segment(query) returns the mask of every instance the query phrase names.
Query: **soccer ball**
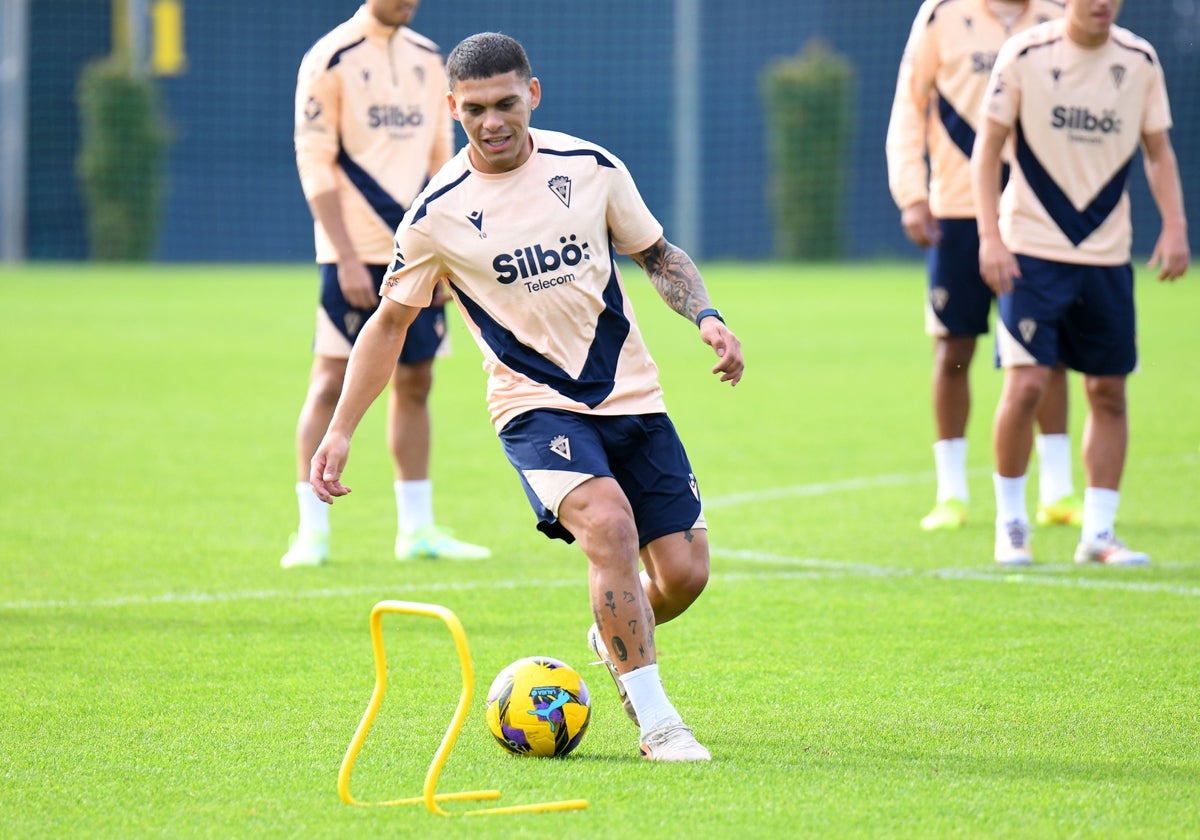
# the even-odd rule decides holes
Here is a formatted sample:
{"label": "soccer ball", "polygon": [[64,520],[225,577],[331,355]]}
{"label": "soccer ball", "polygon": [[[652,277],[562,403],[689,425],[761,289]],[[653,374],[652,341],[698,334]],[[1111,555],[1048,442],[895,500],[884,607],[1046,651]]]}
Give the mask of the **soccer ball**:
{"label": "soccer ball", "polygon": [[591,713],[588,689],[579,674],[563,662],[545,655],[516,660],[498,674],[488,691],[486,716],[489,729],[499,744],[511,754],[547,757],[565,756],[577,747],[587,731]]}

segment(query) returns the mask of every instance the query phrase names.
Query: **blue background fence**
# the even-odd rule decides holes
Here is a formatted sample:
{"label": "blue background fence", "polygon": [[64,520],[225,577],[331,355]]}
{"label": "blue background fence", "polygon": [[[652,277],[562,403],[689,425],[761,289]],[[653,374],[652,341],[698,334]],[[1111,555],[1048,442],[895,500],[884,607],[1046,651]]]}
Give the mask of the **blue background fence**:
{"label": "blue background fence", "polygon": [[[917,0],[748,0],[741,2],[618,0],[600,4],[563,0],[516,0],[501,4],[476,0],[424,0],[413,26],[448,50],[462,37],[481,30],[501,30],[522,40],[543,83],[544,99],[534,124],[574,133],[603,144],[626,161],[671,239],[676,223],[674,149],[676,129],[673,41],[678,8],[698,9],[699,170],[695,176],[698,257],[756,259],[770,256],[772,236],[760,77],[769,62],[796,53],[812,38],[821,38],[850,58],[856,70],[855,132],[845,221],[851,258],[916,254],[903,237],[887,189],[883,145],[897,65]],[[316,38],[355,11],[354,0],[316,0],[292,4],[184,0],[186,71],[159,80],[174,138],[158,257],[170,261],[305,261],[312,258],[311,222],[296,177],[292,147],[292,104],[296,70],[303,54]],[[87,257],[83,213],[75,178],[78,131],[74,90],[82,64],[109,51],[113,26],[108,5],[98,0],[57,0],[31,3],[27,191],[27,254],[32,259],[77,259]],[[1200,198],[1200,0],[1147,0],[1126,5],[1120,23],[1154,42],[1166,69],[1176,124],[1173,132],[1193,221]],[[1159,221],[1139,167],[1134,167],[1135,250],[1149,253]]]}

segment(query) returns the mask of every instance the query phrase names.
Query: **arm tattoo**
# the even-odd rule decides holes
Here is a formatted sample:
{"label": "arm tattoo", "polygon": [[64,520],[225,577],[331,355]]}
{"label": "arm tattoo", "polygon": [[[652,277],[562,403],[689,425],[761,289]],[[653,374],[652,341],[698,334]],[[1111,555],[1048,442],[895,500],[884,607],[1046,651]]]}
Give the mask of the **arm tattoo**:
{"label": "arm tattoo", "polygon": [[647,249],[630,256],[644,270],[662,298],[674,311],[694,321],[696,314],[711,306],[706,288],[697,268],[689,256],[681,249],[661,238],[658,242]]}

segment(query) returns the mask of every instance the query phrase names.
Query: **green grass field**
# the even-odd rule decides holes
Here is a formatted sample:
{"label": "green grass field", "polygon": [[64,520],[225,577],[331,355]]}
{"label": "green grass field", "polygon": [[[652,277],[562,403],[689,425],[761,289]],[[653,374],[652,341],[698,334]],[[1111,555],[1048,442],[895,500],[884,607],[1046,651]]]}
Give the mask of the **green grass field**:
{"label": "green grass field", "polygon": [[[1200,516],[1200,377],[1196,376],[1200,283],[1194,275],[1172,286],[1139,279],[1142,369],[1130,382],[1133,433],[1119,519],[1123,537],[1155,558],[1149,569],[1078,569],[1071,562],[1075,529],[1038,530],[1035,567],[1015,575],[993,565],[990,424],[999,384],[986,340],[972,374],[971,521],[960,533],[925,535],[915,525],[933,500],[928,340],[922,334],[922,270],[916,263],[827,266],[705,265],[714,298],[744,342],[748,373],[736,390],[717,383],[695,329],[656,301],[648,285],[627,273],[668,397],[704,492],[714,559],[710,588],[687,615],[658,632],[666,689],[715,756],[711,765],[653,765],[636,759],[636,735],[584,641],[589,619],[583,555],[541,536],[486,418],[478,353],[454,314],[455,354],[439,364],[434,398],[436,503],[440,520],[496,551],[489,563],[397,563],[390,556],[396,518],[379,405],[364,420],[346,477],[356,493],[334,506],[334,561],[322,569],[282,571],[277,564],[295,520],[291,438],[308,371],[315,275],[311,266],[0,267],[0,412],[5,488],[0,509],[0,837],[659,837],[1194,837],[1200,834]],[[443,604],[463,621],[477,679],[472,712],[441,776],[440,791],[500,789],[504,806],[586,797],[587,811],[465,818],[476,804],[448,803],[446,819],[415,806],[358,809],[338,800],[336,772],[374,686],[368,614],[384,598]],[[387,619],[391,687],[352,777],[353,794],[366,801],[417,795],[461,691],[457,657],[447,629],[430,618]],[[549,654],[577,666],[593,691],[593,722],[580,748],[564,761],[521,759],[503,754],[485,729],[483,697],[493,675],[513,658]],[[1085,405],[1074,381],[1072,431],[1079,442]]]}

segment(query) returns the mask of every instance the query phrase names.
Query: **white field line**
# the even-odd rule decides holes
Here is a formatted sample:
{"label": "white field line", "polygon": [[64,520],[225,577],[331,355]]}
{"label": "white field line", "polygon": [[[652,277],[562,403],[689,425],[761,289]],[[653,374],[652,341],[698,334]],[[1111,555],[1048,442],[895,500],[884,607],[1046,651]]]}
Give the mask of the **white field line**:
{"label": "white field line", "polygon": [[[848,577],[933,579],[948,581],[968,581],[1014,585],[1036,585],[1146,593],[1161,593],[1187,597],[1200,597],[1200,587],[1165,583],[1065,575],[1073,566],[1037,566],[1019,573],[1009,571],[962,568],[921,569],[874,565],[714,548],[713,557],[776,567],[772,571],[713,572],[712,583],[736,583],[747,581],[844,578]],[[95,599],[27,600],[0,602],[0,612],[24,612],[111,609],[132,606],[224,603],[254,601],[312,600],[362,596],[395,598],[417,594],[431,594],[502,588],[517,589],[528,586],[525,580],[509,580],[327,588],[299,591],[276,589],[223,592],[174,592],[155,595]],[[584,587],[584,580],[545,581],[538,583],[541,588]],[[1125,570],[1113,570],[1113,576],[1123,574]],[[1192,564],[1171,564],[1172,569]]]}
{"label": "white field line", "polygon": [[886,486],[896,486],[936,481],[936,474],[932,472],[897,474],[855,478],[836,481],[781,487],[733,494],[712,498],[705,496],[704,507],[710,509],[789,498],[819,496]]}
{"label": "white field line", "polygon": [[[780,555],[757,551],[725,549],[715,545],[711,552],[714,559],[727,558],[766,566],[791,567],[786,571],[713,572],[711,581],[735,583],[746,580],[858,577],[906,577],[1007,584],[1055,586],[1135,592],[1154,592],[1190,597],[1200,596],[1200,586],[1118,579],[1127,570],[1113,570],[1113,578],[1085,577],[1065,574],[1076,568],[1072,565],[1038,565],[1018,573],[1002,569],[963,568],[920,569]],[[65,599],[0,601],[0,612],[65,611],[162,604],[203,604],[248,601],[324,599],[366,595],[393,598],[405,594],[467,591],[500,588],[514,589],[528,585],[526,581],[514,580],[325,588],[301,591],[276,589],[223,592],[176,592],[95,599]],[[935,477],[933,473],[912,473],[867,477],[733,494],[704,501],[706,509],[789,498],[827,495],[832,493],[927,482]],[[542,581],[538,586],[559,588],[585,585],[580,581]],[[1193,563],[1155,564],[1155,568],[1191,568]]]}

